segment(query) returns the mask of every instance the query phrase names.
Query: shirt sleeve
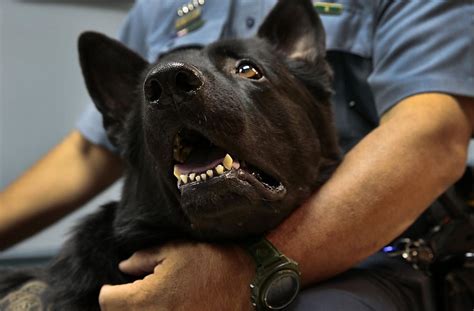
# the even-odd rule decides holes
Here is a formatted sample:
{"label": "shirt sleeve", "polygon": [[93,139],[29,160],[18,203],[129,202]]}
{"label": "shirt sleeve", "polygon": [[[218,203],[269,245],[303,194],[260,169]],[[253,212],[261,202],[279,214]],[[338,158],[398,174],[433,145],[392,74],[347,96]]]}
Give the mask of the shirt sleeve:
{"label": "shirt sleeve", "polygon": [[[119,40],[131,49],[144,57],[147,55],[146,32],[147,31],[145,23],[146,19],[144,17],[146,0],[137,1],[128,14],[121,27],[119,34]],[[102,116],[93,103],[90,102],[76,123],[76,128],[86,139],[95,144],[103,147],[115,153],[119,153],[117,149],[109,140],[103,127]]]}
{"label": "shirt sleeve", "polygon": [[474,3],[469,0],[457,0],[435,1],[413,0],[411,1],[385,1],[379,10],[377,18],[377,23],[374,28],[373,55],[373,71],[368,80],[373,92],[378,114],[382,114],[404,98],[420,93],[431,92],[439,92],[474,97]]}

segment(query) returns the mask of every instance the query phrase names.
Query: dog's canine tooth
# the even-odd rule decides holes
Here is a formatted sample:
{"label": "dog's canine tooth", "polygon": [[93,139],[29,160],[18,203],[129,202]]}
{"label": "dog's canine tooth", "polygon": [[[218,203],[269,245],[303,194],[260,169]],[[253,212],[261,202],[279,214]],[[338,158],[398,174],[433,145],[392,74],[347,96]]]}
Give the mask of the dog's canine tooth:
{"label": "dog's canine tooth", "polygon": [[180,176],[181,174],[177,166],[175,164],[174,169],[174,176],[179,180],[180,180]]}
{"label": "dog's canine tooth", "polygon": [[201,182],[201,177],[202,176],[198,175],[195,177],[195,180],[199,182],[200,180]]}
{"label": "dog's canine tooth", "polygon": [[174,140],[174,146],[176,147],[180,147],[181,145],[181,137],[179,133],[175,135]]}
{"label": "dog's canine tooth", "polygon": [[208,177],[212,178],[214,174],[212,170],[207,170],[206,172],[207,176],[210,176]]}
{"label": "dog's canine tooth", "polygon": [[226,169],[229,170],[232,168],[233,161],[232,157],[228,154],[227,153],[223,161],[223,164]]}
{"label": "dog's canine tooth", "polygon": [[188,176],[186,175],[180,175],[181,182],[182,181],[185,185],[188,181]]}
{"label": "dog's canine tooth", "polygon": [[193,148],[188,146],[187,147],[183,147],[181,150],[180,155],[183,161],[184,162],[188,159],[191,152]]}
{"label": "dog's canine tooth", "polygon": [[177,161],[182,163],[183,158],[182,155],[182,149],[183,147],[181,141],[181,136],[178,134],[177,134],[174,139],[173,148],[173,158]]}
{"label": "dog's canine tooth", "polygon": [[215,169],[218,175],[222,175],[224,172],[224,167],[222,165],[218,165]]}
{"label": "dog's canine tooth", "polygon": [[207,179],[207,175],[203,173],[203,174],[200,175],[200,176],[202,180],[206,180]]}
{"label": "dog's canine tooth", "polygon": [[190,181],[194,181],[196,176],[196,174],[194,173],[190,173],[189,176]]}

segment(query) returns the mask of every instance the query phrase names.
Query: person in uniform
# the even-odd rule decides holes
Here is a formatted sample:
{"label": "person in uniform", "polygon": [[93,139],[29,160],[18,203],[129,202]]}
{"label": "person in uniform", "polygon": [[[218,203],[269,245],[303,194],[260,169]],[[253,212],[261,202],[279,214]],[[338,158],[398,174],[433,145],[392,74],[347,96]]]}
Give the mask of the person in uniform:
{"label": "person in uniform", "polygon": [[[279,251],[299,263],[304,288],[289,309],[295,310],[434,310],[433,284],[429,277],[402,260],[377,251],[399,236],[420,237],[429,227],[422,214],[434,200],[463,174],[474,120],[474,32],[472,1],[388,1],[339,0],[328,3],[314,2],[314,9],[319,12],[326,31],[327,57],[335,73],[333,105],[341,145],[346,157],[330,181],[266,237]],[[249,285],[255,274],[255,265],[240,249],[182,242],[139,252],[120,265],[122,271],[132,274],[145,271],[151,273],[145,280],[130,284],[102,287],[100,303],[103,310],[142,309],[201,310],[250,309]],[[0,231],[4,245],[20,239],[39,228],[22,229],[34,219],[41,219],[44,226],[74,209],[118,178],[121,173],[120,159],[105,135],[101,116],[91,103],[79,121],[77,129],[32,169],[2,193],[0,199],[9,212],[0,218]],[[120,40],[152,63],[160,55],[177,47],[194,44],[204,45],[222,38],[252,37],[276,0],[197,1],[139,0],[131,10],[120,33]],[[47,172],[59,169],[65,172],[52,180]],[[41,187],[64,190],[46,196]]]}

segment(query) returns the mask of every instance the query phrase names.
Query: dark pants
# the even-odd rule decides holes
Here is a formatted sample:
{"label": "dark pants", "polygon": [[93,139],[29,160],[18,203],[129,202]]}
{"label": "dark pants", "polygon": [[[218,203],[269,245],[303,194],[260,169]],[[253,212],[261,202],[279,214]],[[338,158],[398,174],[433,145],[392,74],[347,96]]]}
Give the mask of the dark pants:
{"label": "dark pants", "polygon": [[381,252],[372,256],[356,267],[332,279],[301,291],[297,299],[288,310],[300,311],[305,310],[317,311],[321,310],[328,311],[347,310],[351,311],[366,310],[381,310],[385,311],[398,310],[416,311],[421,310],[436,310],[434,301],[433,284],[429,277],[422,272],[416,270],[401,259],[390,258]]}

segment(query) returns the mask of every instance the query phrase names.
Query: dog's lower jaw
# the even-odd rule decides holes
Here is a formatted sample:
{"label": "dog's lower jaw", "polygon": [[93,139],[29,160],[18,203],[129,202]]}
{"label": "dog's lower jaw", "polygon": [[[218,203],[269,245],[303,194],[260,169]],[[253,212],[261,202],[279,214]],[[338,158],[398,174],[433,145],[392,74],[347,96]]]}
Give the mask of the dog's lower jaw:
{"label": "dog's lower jaw", "polygon": [[226,187],[207,185],[202,187],[194,193],[191,191],[182,193],[181,207],[191,223],[191,233],[193,238],[209,241],[238,241],[249,237],[263,234],[274,227],[288,214],[287,210],[279,208],[265,200],[249,185],[242,186],[243,182],[238,179],[231,179]]}

